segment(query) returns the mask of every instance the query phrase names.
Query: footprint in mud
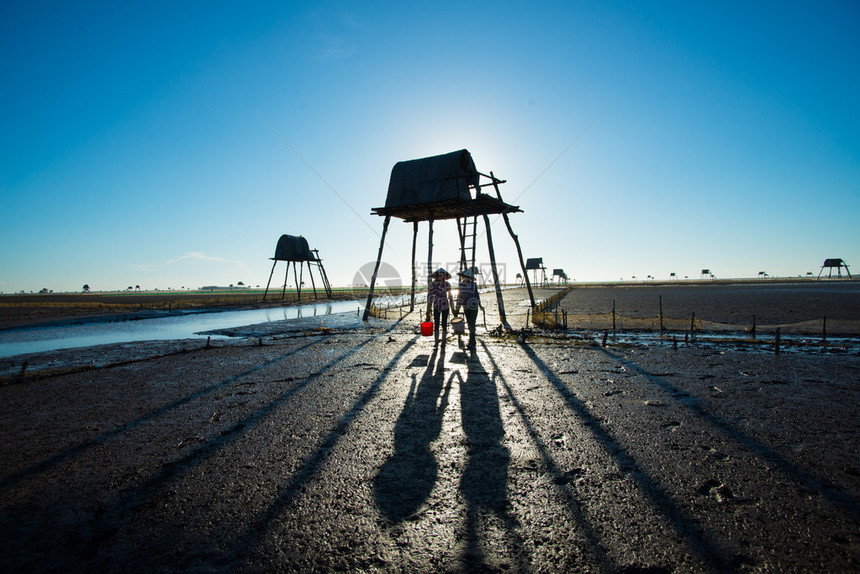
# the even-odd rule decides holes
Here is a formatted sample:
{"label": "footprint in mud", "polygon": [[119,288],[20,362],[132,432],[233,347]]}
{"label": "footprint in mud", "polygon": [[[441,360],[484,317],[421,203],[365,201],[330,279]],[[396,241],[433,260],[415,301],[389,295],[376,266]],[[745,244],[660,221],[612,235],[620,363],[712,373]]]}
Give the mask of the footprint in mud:
{"label": "footprint in mud", "polygon": [[604,396],[609,397],[624,393],[624,391],[620,390],[612,390],[604,393]]}
{"label": "footprint in mud", "polygon": [[672,420],[662,425],[663,427],[668,429],[674,431],[679,427],[682,425],[679,421]]}
{"label": "footprint in mud", "polygon": [[553,482],[559,485],[564,485],[569,484],[575,481],[584,475],[584,469],[580,468],[574,468],[558,476],[554,477]]}
{"label": "footprint in mud", "polygon": [[[717,485],[708,488],[707,492],[703,493],[701,488],[699,489],[699,493],[705,495],[713,495],[718,503],[724,503],[734,501],[735,497],[731,489],[725,483],[718,483]],[[706,484],[717,481],[710,480]]]}
{"label": "footprint in mud", "polygon": [[714,479],[708,479],[698,487],[696,491],[698,495],[706,496],[710,495],[711,491],[723,484],[719,481]]}

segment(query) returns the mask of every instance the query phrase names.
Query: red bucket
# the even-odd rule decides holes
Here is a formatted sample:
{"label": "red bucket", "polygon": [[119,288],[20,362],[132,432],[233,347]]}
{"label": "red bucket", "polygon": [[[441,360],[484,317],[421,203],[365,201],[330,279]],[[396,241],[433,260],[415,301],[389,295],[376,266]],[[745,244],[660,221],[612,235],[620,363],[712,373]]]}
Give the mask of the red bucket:
{"label": "red bucket", "polygon": [[433,329],[434,325],[433,322],[421,322],[421,332],[422,336],[431,336],[433,333]]}

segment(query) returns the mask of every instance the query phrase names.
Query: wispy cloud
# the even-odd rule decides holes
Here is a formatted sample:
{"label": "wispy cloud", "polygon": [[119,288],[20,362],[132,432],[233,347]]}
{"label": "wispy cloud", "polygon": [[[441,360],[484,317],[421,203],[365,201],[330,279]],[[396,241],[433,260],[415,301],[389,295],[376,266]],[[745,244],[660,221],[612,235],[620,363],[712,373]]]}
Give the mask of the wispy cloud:
{"label": "wispy cloud", "polygon": [[240,268],[247,269],[247,265],[243,261],[232,260],[220,257],[212,256],[206,254],[202,252],[189,252],[179,257],[168,260],[166,264],[171,265],[182,262],[193,261],[197,261],[219,263],[237,266]]}

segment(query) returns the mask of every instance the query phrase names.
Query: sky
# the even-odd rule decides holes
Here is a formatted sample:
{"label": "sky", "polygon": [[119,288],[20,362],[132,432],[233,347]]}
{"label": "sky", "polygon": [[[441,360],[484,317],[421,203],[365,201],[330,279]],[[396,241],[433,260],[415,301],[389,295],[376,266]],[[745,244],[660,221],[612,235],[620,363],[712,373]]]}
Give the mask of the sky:
{"label": "sky", "polygon": [[[107,290],[194,289],[208,285],[267,285],[279,235],[303,235],[320,254],[332,285],[349,286],[377,256],[383,219],[370,211],[383,205],[394,163],[468,148],[479,171],[503,179],[502,198],[524,210],[509,218],[526,258],[541,257],[549,271],[561,267],[574,282],[699,276],[704,267],[720,278],[818,274],[825,258],[841,257],[860,272],[860,6],[856,0],[811,2],[658,1],[460,2],[291,1],[287,2],[54,2],[1,0],[0,10],[0,292]],[[383,260],[409,282],[412,226],[394,219],[385,242]],[[491,232],[503,280],[512,281],[519,271],[516,250],[502,220],[492,216]],[[456,224],[449,221],[434,224],[434,266],[454,268],[459,258]],[[419,227],[417,260],[427,267],[427,223]],[[489,262],[483,225],[478,264]],[[283,284],[284,263],[277,263],[272,285]]]}

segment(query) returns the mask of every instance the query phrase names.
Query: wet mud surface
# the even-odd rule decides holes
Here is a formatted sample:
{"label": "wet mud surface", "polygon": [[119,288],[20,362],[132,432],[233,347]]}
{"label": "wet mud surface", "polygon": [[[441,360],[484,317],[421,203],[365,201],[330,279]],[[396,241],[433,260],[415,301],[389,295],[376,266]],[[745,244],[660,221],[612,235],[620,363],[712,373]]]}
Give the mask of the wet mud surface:
{"label": "wet mud surface", "polygon": [[200,571],[561,572],[856,571],[860,565],[860,357],[856,353],[808,352],[777,355],[755,349],[618,343],[605,346],[538,335],[493,337],[482,330],[474,354],[451,336],[443,347],[415,334],[416,319],[283,331],[274,325],[250,327],[243,337],[205,345],[198,341],[95,348],[29,358],[35,375],[0,385],[0,565],[3,571]]}

